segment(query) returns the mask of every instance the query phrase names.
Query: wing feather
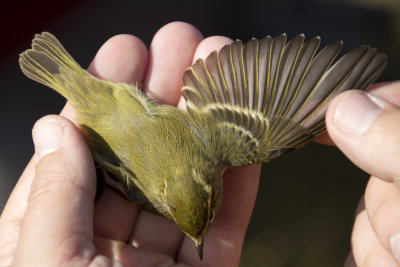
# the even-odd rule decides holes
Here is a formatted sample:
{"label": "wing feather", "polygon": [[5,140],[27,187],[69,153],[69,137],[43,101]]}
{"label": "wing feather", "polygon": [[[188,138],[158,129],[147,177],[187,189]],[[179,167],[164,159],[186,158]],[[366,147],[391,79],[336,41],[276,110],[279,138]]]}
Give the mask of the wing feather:
{"label": "wing feather", "polygon": [[267,36],[259,41],[254,38],[244,44],[239,40],[225,46],[218,52],[213,52],[204,60],[200,59],[185,72],[182,93],[185,98],[189,112],[213,113],[222,132],[236,140],[238,150],[232,150],[228,156],[231,165],[243,165],[270,161],[302,146],[325,130],[324,115],[330,100],[339,93],[351,89],[364,89],[378,77],[385,67],[387,59],[385,55],[377,53],[377,50],[366,45],[359,46],[345,55],[333,64],[342,47],[341,41],[330,44],[317,53],[321,40],[317,36],[306,42],[303,34],[288,41],[285,33],[274,38]]}

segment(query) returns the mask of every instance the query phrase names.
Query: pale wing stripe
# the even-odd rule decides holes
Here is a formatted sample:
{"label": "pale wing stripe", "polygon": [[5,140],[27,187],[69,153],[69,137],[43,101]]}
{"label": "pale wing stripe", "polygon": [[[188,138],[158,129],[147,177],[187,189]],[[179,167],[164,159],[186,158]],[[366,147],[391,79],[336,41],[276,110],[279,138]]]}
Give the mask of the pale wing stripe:
{"label": "pale wing stripe", "polygon": [[[221,86],[219,89],[221,96],[223,99],[222,103],[227,104],[225,103],[229,103],[229,98],[227,86],[223,71],[221,64],[219,60],[219,55],[217,52],[215,59],[215,63],[217,67],[218,76]],[[223,118],[222,116],[222,120],[227,121],[231,121],[231,117],[229,117],[229,113],[227,110],[223,110],[221,111]]]}
{"label": "pale wing stripe", "polygon": [[241,75],[242,81],[242,86],[238,88],[240,90],[240,94],[242,98],[242,100],[241,107],[247,109],[248,109],[248,99],[249,101],[248,94],[249,96],[248,83],[247,79],[246,68],[244,58],[244,54],[242,42],[239,48],[240,50],[238,51],[240,56],[239,58],[240,60],[239,64],[240,64]]}
{"label": "pale wing stripe", "polygon": [[286,117],[287,115],[294,107],[294,109],[298,108],[293,106],[295,98],[296,99],[300,89],[302,89],[302,85],[305,77],[311,65],[313,59],[315,55],[320,44],[320,37],[315,37],[303,45],[300,57],[297,65],[295,71],[295,75],[293,81],[289,90],[290,97],[287,98],[285,104],[284,103],[285,108],[281,114]]}
{"label": "pale wing stripe", "polygon": [[184,96],[186,100],[186,104],[189,106],[190,104],[190,109],[194,110],[198,110],[204,106],[204,100],[201,95],[197,90],[194,90],[194,87],[186,85],[182,89],[182,95]]}
{"label": "pale wing stripe", "polygon": [[[351,66],[344,66],[342,65],[351,64],[351,62],[340,64],[340,60],[335,64],[327,75],[324,81],[327,81],[336,79],[342,81],[327,95],[320,94],[316,99],[323,98],[320,102],[300,123],[303,127],[310,128],[318,121],[323,119],[325,113],[327,108],[327,103],[334,97],[345,90],[349,88],[358,88],[354,86],[358,80],[369,64],[376,53],[376,50],[372,49],[365,48],[369,49],[363,53],[355,64]],[[332,73],[339,73],[339,71],[335,71],[335,69],[344,70],[348,67],[347,73],[340,79],[336,77],[332,78],[331,79]],[[318,88],[318,92],[326,90],[333,85],[326,85],[325,88]],[[324,85],[321,83],[321,87]]]}
{"label": "pale wing stripe", "polygon": [[[327,105],[325,105],[332,96],[337,94],[333,93],[337,92],[340,87],[346,80],[350,74],[348,72],[342,79],[338,81],[338,83],[323,99],[318,102],[308,114],[303,121],[300,121],[299,124],[302,128],[308,129],[313,126],[313,124],[317,123],[321,120],[323,120],[323,117],[327,108]],[[284,131],[281,131],[276,137],[277,139],[284,138]],[[292,135],[294,133],[290,132],[286,134],[288,135]]]}
{"label": "pale wing stripe", "polygon": [[206,101],[210,101],[210,97],[208,95],[208,91],[207,86],[208,88],[207,82],[204,76],[204,74],[201,67],[203,65],[203,61],[199,59],[198,64],[193,65],[193,66],[190,71],[186,73],[184,78],[184,82],[190,86],[197,89],[200,95],[204,105]]}
{"label": "pale wing stripe", "polygon": [[[241,94],[243,99],[243,103],[242,108],[247,109],[248,109],[249,105],[249,93],[250,95],[249,79],[253,80],[252,79],[251,75],[255,74],[254,73],[254,69],[253,71],[252,68],[247,68],[246,56],[247,56],[245,48],[242,44],[240,47],[240,62],[242,77],[242,82],[243,86],[239,89],[241,89]],[[246,73],[251,69],[250,72],[252,73]],[[252,56],[252,54],[249,55]],[[251,44],[251,39],[250,42]]]}
{"label": "pale wing stripe", "polygon": [[268,36],[259,41],[258,68],[258,78],[259,76],[258,87],[259,96],[258,99],[258,107],[257,112],[265,112],[266,103],[266,99],[265,99],[268,95],[269,89],[269,85],[268,81],[270,72],[270,54],[272,42],[272,38]]}
{"label": "pale wing stripe", "polygon": [[263,108],[262,113],[266,115],[268,114],[268,110],[270,106],[270,101],[272,93],[271,91],[272,89],[271,82],[272,84],[272,58],[273,54],[274,42],[272,38],[268,38],[267,42],[268,48],[268,61],[267,59],[268,64],[267,71],[267,75],[265,89],[263,104]]}
{"label": "pale wing stripe", "polygon": [[220,91],[223,98],[223,103],[228,103],[230,95],[229,97],[228,87],[224,73],[224,71],[219,60],[219,56],[218,52],[215,60],[216,60],[218,74],[221,85]]}
{"label": "pale wing stripe", "polygon": [[253,108],[251,109],[259,111],[260,109],[259,105],[260,91],[264,91],[262,90],[261,90],[259,82],[260,80],[260,76],[259,69],[260,71],[259,60],[259,56],[260,52],[259,47],[260,49],[260,43],[255,38],[256,44],[256,48],[254,57],[255,79],[254,97],[253,102]]}
{"label": "pale wing stripe", "polygon": [[316,107],[321,106],[321,101],[325,98],[330,95],[340,87],[347,79],[350,75],[357,63],[368,50],[368,46],[360,46],[345,55],[339,60],[325,73],[317,87],[312,91],[309,97],[302,106],[296,114],[296,121],[300,123],[306,118],[316,111]]}
{"label": "pale wing stripe", "polygon": [[324,74],[332,63],[336,57],[340,50],[342,46],[342,42],[337,42],[323,48],[316,56],[311,64],[311,66],[307,73],[301,88],[298,95],[294,101],[293,107],[287,114],[287,116],[292,118],[297,122],[296,114],[303,108],[307,101],[312,95],[322,78]]}
{"label": "pale wing stripe", "polygon": [[[199,104],[199,108],[202,108],[205,104],[206,101],[208,101],[207,90],[207,84],[205,84],[204,79],[202,79],[197,75],[203,75],[202,72],[197,71],[195,70],[199,68],[196,63],[191,69],[189,69],[186,73],[185,71],[184,80],[184,84],[186,84],[185,88],[184,86],[183,94],[188,94],[188,96],[192,94],[195,90],[196,92],[195,96],[198,101],[194,101],[194,103]],[[193,101],[191,98],[187,98],[189,99]],[[200,62],[197,63],[201,64]]]}
{"label": "pale wing stripe", "polygon": [[[224,101],[221,90],[218,88],[221,88],[221,84],[219,78],[218,68],[217,63],[217,54],[218,53],[214,52],[206,59],[204,66],[204,70],[206,73],[207,81],[210,86],[207,88],[210,92],[209,95],[213,95],[212,96],[214,100],[211,102],[224,102]],[[218,110],[217,113],[220,118],[224,118],[224,111],[222,110]]]}
{"label": "pale wing stripe", "polygon": [[[349,88],[358,88],[356,84],[360,79],[362,75],[371,64],[376,56],[376,49],[370,48],[366,46],[360,49],[360,57],[356,63],[353,66],[351,58],[346,61],[338,61],[331,69],[324,79],[326,81],[337,79],[337,77],[332,78],[332,73],[340,73],[334,69],[345,70],[348,68],[347,72],[344,77],[339,80],[343,81],[336,86],[328,95],[320,95],[319,97],[324,99],[299,123],[306,128],[312,128],[318,121],[323,120],[324,115],[327,108],[327,103],[334,97],[345,90]],[[328,88],[333,85],[327,85],[326,88]],[[323,89],[318,88],[318,91],[323,90]]]}
{"label": "pale wing stripe", "polygon": [[[230,52],[231,70],[233,75],[234,73],[234,87],[235,101],[234,105],[239,105],[241,108],[243,105],[243,98],[240,91],[243,85],[242,84],[242,73],[240,72],[241,68],[240,62],[241,54],[240,56],[242,43],[239,41],[235,41],[230,47]],[[235,120],[239,125],[243,125],[243,113],[234,113],[235,119]]]}
{"label": "pale wing stripe", "polygon": [[[291,123],[290,122],[286,125],[290,126],[284,130],[284,134],[280,137],[274,136],[275,140],[274,145],[280,147],[295,147],[301,143],[312,137],[313,137],[313,135],[305,129],[296,125],[297,124]],[[281,121],[284,118],[280,118]],[[286,118],[283,120],[287,120]]]}
{"label": "pale wing stripe", "polygon": [[[351,72],[342,84],[335,89],[332,93],[324,97],[323,103],[320,104],[320,106],[325,105],[321,108],[316,109],[301,122],[302,127],[311,127],[319,120],[323,120],[325,112],[327,108],[328,102],[334,97],[340,93],[350,88],[361,88],[357,84],[363,74],[370,68],[371,64],[375,64],[376,61],[374,59],[380,56],[377,53],[376,49],[369,48],[361,57],[356,64],[352,67]],[[328,81],[331,78],[327,77]],[[370,76],[374,79],[373,75]],[[375,68],[375,66],[372,67]]]}
{"label": "pale wing stripe", "polygon": [[205,61],[205,64],[209,81],[212,87],[209,88],[214,97],[214,98],[217,102],[221,102],[225,103],[225,97],[222,87],[223,89],[223,83],[220,78],[220,74],[218,64],[217,56],[217,52],[214,51]]}
{"label": "pale wing stripe", "polygon": [[273,121],[289,121],[286,123],[287,127],[281,131],[283,131],[282,137],[278,137],[275,135],[271,135],[267,137],[270,141],[270,147],[275,148],[283,147],[288,148],[292,147],[293,149],[299,143],[304,141],[312,137],[311,133],[310,133],[303,128],[292,122],[290,122],[288,118],[276,117],[270,119]]}
{"label": "pale wing stripe", "polygon": [[236,101],[234,89],[235,87],[235,75],[232,71],[231,67],[230,46],[224,46],[218,53],[218,60],[221,71],[221,75],[224,79],[225,93],[229,102],[231,105],[235,105]]}
{"label": "pale wing stripe", "polygon": [[[241,106],[244,110],[248,110],[249,104],[249,82],[248,78],[247,69],[245,58],[245,52],[243,44],[241,42],[240,49],[240,63],[239,63],[241,68],[242,86],[238,89],[240,90],[240,94],[243,100]],[[243,113],[243,117],[242,115],[243,120],[242,124],[244,128],[248,129],[250,125],[250,119],[247,113]]]}
{"label": "pale wing stripe", "polygon": [[256,95],[257,95],[256,91],[258,80],[258,68],[257,64],[258,62],[257,51],[258,41],[253,38],[248,42],[244,46],[243,51],[243,55],[244,71],[248,90],[248,100],[245,108],[252,110],[254,109],[255,99]]}
{"label": "pale wing stripe", "polygon": [[315,135],[316,136],[317,136],[326,130],[325,121],[326,120],[323,120],[319,122],[314,126],[309,131]]}
{"label": "pale wing stripe", "polygon": [[212,93],[209,88],[212,87],[208,78],[208,75],[206,70],[205,63],[203,60],[199,60],[199,64],[194,65],[193,68],[191,79],[195,88],[200,88],[199,92],[202,96],[204,102],[204,106],[207,103],[212,102],[214,98]]}
{"label": "pale wing stripe", "polygon": [[[209,96],[210,102],[217,102],[219,101],[218,96],[217,97],[218,92],[216,89],[216,85],[208,69],[205,61],[202,61],[202,68],[201,68],[204,74],[204,77],[206,81],[208,86],[206,87],[208,98]],[[212,53],[211,58],[213,55]]]}
{"label": "pale wing stripe", "polygon": [[[244,62],[246,65],[246,70],[245,70],[247,78],[248,90],[248,103],[247,110],[258,110],[258,107],[259,87],[258,83],[259,79],[259,68],[258,64],[259,56],[258,57],[259,51],[259,44],[257,40],[253,38],[248,42],[244,46],[243,52],[244,54]],[[244,125],[247,129],[253,129],[253,131],[258,128],[258,120],[251,116],[251,112],[247,117],[248,121],[248,126]]]}
{"label": "pale wing stripe", "polygon": [[[251,106],[250,110],[252,110],[259,111],[261,108],[257,105],[259,105],[260,92],[260,86],[259,82],[260,78],[259,68],[260,70],[259,63],[259,47],[260,43],[255,39],[253,38],[255,42],[254,57],[254,66],[253,64],[254,72],[254,89],[252,98],[251,102]],[[262,128],[258,125],[262,122],[255,117],[251,117],[250,128],[250,130],[254,132],[257,136],[259,134],[258,133],[257,129]],[[261,89],[262,92],[264,90],[262,89]]]}
{"label": "pale wing stripe", "polygon": [[270,88],[268,97],[267,110],[266,116],[268,117],[272,116],[273,112],[272,107],[273,109],[275,98],[276,100],[276,90],[280,68],[280,64],[283,53],[284,47],[287,39],[285,34],[283,34],[273,39],[272,53],[271,56],[270,82],[269,84]]}
{"label": "pale wing stripe", "polygon": [[[234,107],[235,103],[235,94],[234,90],[235,84],[235,75],[231,67],[231,56],[230,58],[231,53],[230,46],[225,46],[217,53],[217,57],[216,61],[217,61],[220,78],[223,85],[224,86],[222,90],[224,94],[226,99],[224,103],[229,104]],[[223,111],[225,121],[235,121],[234,114],[228,110]]]}
{"label": "pale wing stripe", "polygon": [[231,47],[231,54],[232,72],[235,73],[235,87],[234,87],[236,99],[236,104],[242,107],[244,106],[243,100],[244,101],[242,93],[243,83],[243,79],[241,69],[242,68],[241,61],[241,51],[242,43],[240,42],[234,42]]}
{"label": "pale wing stripe", "polygon": [[[281,62],[282,67],[280,73],[279,72],[280,80],[278,86],[278,90],[276,93],[276,100],[274,106],[272,110],[271,116],[277,116],[281,113],[285,100],[290,98],[288,95],[288,89],[290,85],[294,70],[296,66],[297,61],[300,54],[304,39],[304,35],[300,35],[289,41],[284,50]],[[271,127],[271,131],[275,132],[285,127],[286,121],[281,120],[275,124]],[[274,133],[270,134],[274,136]]]}
{"label": "pale wing stripe", "polygon": [[281,65],[278,77],[277,89],[276,94],[276,100],[272,109],[272,114],[276,115],[280,113],[281,109],[282,109],[284,100],[287,96],[288,87],[290,86],[291,80],[293,76],[293,71],[295,68],[297,60],[299,56],[304,39],[304,35],[299,35],[288,42],[284,49],[284,52],[281,59],[280,65]]}

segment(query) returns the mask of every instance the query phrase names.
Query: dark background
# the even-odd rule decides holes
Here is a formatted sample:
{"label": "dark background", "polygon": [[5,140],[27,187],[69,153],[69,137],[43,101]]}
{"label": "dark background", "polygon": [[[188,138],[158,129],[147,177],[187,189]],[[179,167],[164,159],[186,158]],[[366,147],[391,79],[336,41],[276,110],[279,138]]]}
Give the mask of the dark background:
{"label": "dark background", "polygon": [[[62,1],[16,1],[2,3],[0,22],[0,70],[1,86],[0,109],[0,211],[5,204],[9,194],[32,154],[31,128],[36,120],[47,114],[59,112],[64,104],[64,99],[51,90],[32,81],[23,76],[17,64],[18,54],[29,47],[33,35],[42,31],[52,32],[83,67],[87,66],[103,42],[115,34],[128,33],[138,36],[148,45],[156,31],[166,23],[176,20],[181,20],[194,24],[205,36],[216,35],[225,35],[234,39],[248,40],[252,37],[261,38],[268,34],[274,36],[286,31],[289,39],[303,32],[307,39],[319,34],[324,45],[340,39],[344,41],[344,52],[366,42],[389,55],[389,65],[378,81],[397,80],[400,64],[400,0],[385,0],[320,1],[314,0],[258,1],[248,0],[240,2],[216,1],[142,1],[102,0]],[[368,176],[356,167],[335,148],[316,144],[312,144],[278,161],[264,166],[258,198],[248,231],[242,254],[241,266],[342,266],[350,247],[350,236],[355,208],[364,191]]]}

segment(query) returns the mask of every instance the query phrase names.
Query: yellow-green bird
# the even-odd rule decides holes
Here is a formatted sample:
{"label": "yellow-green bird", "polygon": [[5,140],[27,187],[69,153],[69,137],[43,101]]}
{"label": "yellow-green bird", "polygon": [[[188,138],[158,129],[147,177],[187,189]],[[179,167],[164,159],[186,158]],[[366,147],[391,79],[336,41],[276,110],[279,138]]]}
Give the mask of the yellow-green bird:
{"label": "yellow-green bird", "polygon": [[243,45],[241,41],[236,41],[211,54],[204,60],[200,59],[184,73],[182,93],[186,100],[187,111],[156,103],[147,97],[133,84],[108,82],[94,77],[79,66],[52,34],[45,32],[34,37],[32,48],[20,54],[20,67],[26,76],[52,88],[68,99],[76,111],[76,120],[84,131],[95,161],[110,174],[106,182],[126,197],[146,210],[174,221],[187,236],[194,240],[201,258],[203,239],[219,208],[222,195],[222,175],[228,167],[268,162],[303,146],[325,130],[324,115],[330,100],[340,92],[350,89],[364,89],[378,77],[386,65],[386,56],[365,45],[357,47],[332,65],[342,46],[342,42],[336,42],[325,47],[317,54],[320,43],[319,36],[304,43],[304,35],[300,35],[287,42],[285,33],[274,38],[268,36],[260,40],[252,39]]}

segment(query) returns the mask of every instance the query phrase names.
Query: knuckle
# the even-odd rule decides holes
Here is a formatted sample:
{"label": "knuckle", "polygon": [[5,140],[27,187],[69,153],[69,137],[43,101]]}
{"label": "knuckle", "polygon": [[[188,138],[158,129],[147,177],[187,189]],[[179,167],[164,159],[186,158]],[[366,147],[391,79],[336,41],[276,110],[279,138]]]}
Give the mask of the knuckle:
{"label": "knuckle", "polygon": [[72,234],[67,238],[62,241],[59,245],[59,251],[63,252],[60,258],[60,265],[69,266],[89,266],[90,262],[95,256],[95,250],[94,246],[91,241],[91,238],[82,233],[77,232]]}

